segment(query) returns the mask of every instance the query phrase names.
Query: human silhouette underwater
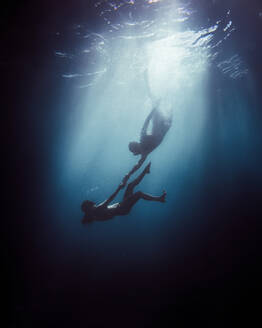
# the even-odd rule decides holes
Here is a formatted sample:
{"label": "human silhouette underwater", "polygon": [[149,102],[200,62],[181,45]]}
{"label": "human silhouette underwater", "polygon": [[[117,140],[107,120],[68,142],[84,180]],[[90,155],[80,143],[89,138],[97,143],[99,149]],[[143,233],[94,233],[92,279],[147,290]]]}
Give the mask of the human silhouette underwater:
{"label": "human silhouette underwater", "polygon": [[[139,169],[145,161],[148,155],[157,147],[161,144],[172,123],[172,115],[166,116],[162,113],[159,107],[160,100],[155,100],[150,91],[147,71],[145,71],[145,80],[149,96],[154,104],[153,108],[147,117],[141,130],[139,143],[134,141],[129,143],[129,150],[135,155],[141,155],[140,159],[134,167],[126,174],[113,194],[106,200],[99,204],[89,200],[86,200],[82,203],[81,208],[84,213],[84,217],[82,219],[82,223],[85,224],[95,221],[104,221],[109,220],[117,216],[121,216],[129,214],[134,205],[141,199],[152,201],[165,202],[166,193],[164,190],[161,196],[153,196],[140,191],[134,192],[134,188],[141,182],[145,175],[150,173],[151,162],[147,165],[140,175],[130,183],[128,185],[125,191],[122,201],[110,205],[121,189],[124,189],[131,175]],[[150,121],[152,124],[152,128],[150,134],[149,131]]]}
{"label": "human silhouette underwater", "polygon": [[[167,117],[157,108],[159,107],[154,107],[150,113],[147,117],[141,130],[140,137],[140,142],[133,141],[129,143],[129,150],[135,155],[141,155],[141,156],[138,162],[129,172],[123,179],[123,183],[127,182],[131,175],[139,169],[145,161],[148,155],[156,148],[160,145],[169,129],[172,123],[172,116]],[[151,133],[148,132],[150,121],[152,121],[152,129]]]}
{"label": "human silhouette underwater", "polygon": [[[122,183],[126,183],[132,174],[138,170],[143,164],[150,153],[160,145],[172,124],[172,112],[168,113],[170,114],[166,116],[160,108],[161,100],[162,99],[154,97],[149,86],[148,72],[146,69],[144,72],[144,79],[147,93],[153,104],[153,108],[145,120],[142,128],[140,134],[140,138],[139,142],[133,141],[129,143],[128,148],[135,156],[142,155],[137,163],[129,172],[123,179]],[[152,127],[151,132],[149,130],[150,123],[152,123]]]}
{"label": "human silhouette underwater", "polygon": [[125,188],[125,184],[122,182],[111,196],[100,204],[97,204],[89,200],[86,200],[82,203],[81,208],[84,213],[84,217],[82,219],[82,224],[87,224],[96,221],[104,221],[112,219],[116,216],[123,216],[128,214],[136,203],[141,199],[147,200],[148,201],[165,202],[166,193],[167,192],[163,191],[161,196],[153,196],[149,194],[139,191],[134,192],[134,188],[141,182],[145,175],[150,173],[151,161],[138,177],[128,184],[121,202],[118,202],[111,205],[110,204],[117,195],[120,190]]}

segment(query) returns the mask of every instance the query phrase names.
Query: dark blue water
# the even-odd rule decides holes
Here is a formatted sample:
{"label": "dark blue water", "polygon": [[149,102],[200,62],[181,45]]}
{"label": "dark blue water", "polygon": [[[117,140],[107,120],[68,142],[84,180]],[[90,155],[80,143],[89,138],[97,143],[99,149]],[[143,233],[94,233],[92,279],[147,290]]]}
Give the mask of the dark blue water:
{"label": "dark blue water", "polygon": [[[7,44],[11,51],[2,60],[8,75],[7,83],[11,88],[15,80],[17,95],[13,100],[11,90],[6,98],[13,103],[11,139],[18,145],[10,157],[16,169],[9,176],[17,186],[7,191],[7,202],[14,215],[7,228],[10,264],[12,324],[19,327],[38,324],[48,328],[59,325],[97,327],[113,326],[150,327],[154,322],[159,325],[168,320],[173,324],[184,324],[192,315],[201,323],[209,322],[209,315],[217,318],[217,325],[247,306],[246,296],[252,291],[259,289],[259,258],[262,178],[261,169],[261,51],[260,40],[262,8],[260,2],[228,1],[106,1],[85,3],[80,1],[74,5],[41,3],[33,12],[31,5],[9,7],[10,20],[13,24],[6,34]],[[144,78],[145,69],[148,76],[149,88],[153,97],[161,99],[161,111],[173,113],[173,123],[162,144],[150,154],[151,173],[144,178],[137,189],[156,195],[166,190],[166,203],[139,201],[128,215],[104,222],[95,222],[87,226],[81,224],[81,202],[86,198],[99,203],[109,196],[137,160],[128,150],[128,143],[139,138],[140,130],[153,105]],[[21,31],[22,40],[12,41]],[[22,18],[26,12],[29,18],[26,23]],[[256,301],[251,306],[256,313]],[[121,200],[123,191],[115,200]]]}

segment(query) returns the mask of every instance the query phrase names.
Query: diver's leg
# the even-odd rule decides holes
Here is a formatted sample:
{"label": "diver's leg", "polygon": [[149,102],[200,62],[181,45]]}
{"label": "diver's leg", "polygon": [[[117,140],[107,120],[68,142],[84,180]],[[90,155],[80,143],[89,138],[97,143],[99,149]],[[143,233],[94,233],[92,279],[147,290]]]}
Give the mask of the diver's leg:
{"label": "diver's leg", "polygon": [[166,193],[164,190],[161,196],[153,196],[149,194],[144,193],[140,191],[139,192],[140,198],[145,199],[143,200],[154,201],[165,202]]}
{"label": "diver's leg", "polygon": [[136,185],[138,185],[144,177],[146,173],[147,174],[151,172],[150,171],[151,161],[145,168],[141,174],[135,179],[130,183],[128,185],[124,195],[124,199],[133,195],[133,191]]}
{"label": "diver's leg", "polygon": [[147,200],[150,201],[156,201],[164,203],[165,201],[166,193],[164,190],[161,196],[154,196],[138,191],[126,198],[121,202],[121,215],[125,215],[129,213],[133,206],[141,199]]}

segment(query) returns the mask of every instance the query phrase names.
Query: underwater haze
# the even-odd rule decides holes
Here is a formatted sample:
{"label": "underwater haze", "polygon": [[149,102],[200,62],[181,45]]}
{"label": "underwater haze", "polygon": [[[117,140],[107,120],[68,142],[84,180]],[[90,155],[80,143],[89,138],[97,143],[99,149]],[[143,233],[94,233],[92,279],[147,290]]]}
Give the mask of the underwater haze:
{"label": "underwater haze", "polygon": [[[17,168],[9,175],[17,187],[7,194],[7,202],[13,210],[13,217],[6,229],[13,260],[9,259],[12,299],[10,303],[12,314],[10,321],[14,327],[38,326],[53,327],[60,325],[71,327],[150,327],[154,324],[165,326],[178,324],[183,327],[192,315],[200,324],[222,325],[248,311],[247,294],[260,291],[259,277],[260,231],[262,182],[261,165],[261,76],[261,58],[262,5],[259,1],[152,0],[65,2],[39,2],[38,8],[33,4],[7,7],[12,27],[7,31],[5,41],[10,50],[2,62],[8,72],[8,84],[16,83],[18,96],[12,99],[11,92],[6,94],[14,109],[8,120],[12,123],[17,152],[10,157]],[[131,180],[141,172],[147,163],[151,162],[151,171],[135,189],[158,196],[166,190],[166,203],[139,201],[128,215],[86,225],[82,224],[81,203],[86,199],[99,203],[109,197],[138,160],[128,149],[129,141],[138,141],[144,121],[153,108],[155,99],[159,99],[159,110],[165,115],[172,115],[172,125],[161,144],[148,157],[142,168],[132,176]],[[11,39],[21,30],[21,38],[15,46]],[[255,300],[251,300],[253,314],[258,313]],[[124,191],[120,191],[115,201],[121,201]],[[14,196],[18,201],[13,205]]]}

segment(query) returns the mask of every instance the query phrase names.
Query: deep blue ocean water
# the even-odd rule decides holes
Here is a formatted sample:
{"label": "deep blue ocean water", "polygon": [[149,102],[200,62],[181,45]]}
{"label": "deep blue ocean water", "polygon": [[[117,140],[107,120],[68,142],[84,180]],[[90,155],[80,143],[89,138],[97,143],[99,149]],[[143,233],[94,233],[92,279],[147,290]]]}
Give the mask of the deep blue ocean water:
{"label": "deep blue ocean water", "polygon": [[[203,307],[220,321],[225,313],[235,315],[239,307],[246,308],[246,294],[258,288],[258,268],[261,208],[261,45],[262,7],[259,1],[177,1],[106,1],[70,4],[41,4],[35,14],[29,5],[17,7],[14,28],[7,33],[12,55],[2,62],[10,72],[8,82],[16,80],[18,93],[14,101],[14,139],[17,145],[17,153],[10,155],[17,167],[14,179],[19,200],[14,209],[14,218],[6,229],[14,260],[11,265],[13,326],[22,327],[36,324],[51,327],[58,325],[96,327],[116,326],[149,327],[155,322],[159,325],[169,318],[173,324],[183,324],[192,314],[201,323],[209,321]],[[128,143],[139,138],[141,128],[153,105],[144,76],[146,70],[151,94],[161,100],[160,110],[173,113],[173,123],[162,144],[149,155],[146,163],[151,162],[151,171],[136,189],[156,195],[166,190],[166,203],[139,201],[128,215],[83,226],[80,205],[85,198],[100,203],[115,190],[123,177],[139,159],[128,151]],[[23,36],[16,47],[11,38],[21,29]],[[25,23],[21,14],[29,13],[29,20]],[[13,189],[7,201],[13,204]],[[121,200],[123,190],[115,200]]]}

